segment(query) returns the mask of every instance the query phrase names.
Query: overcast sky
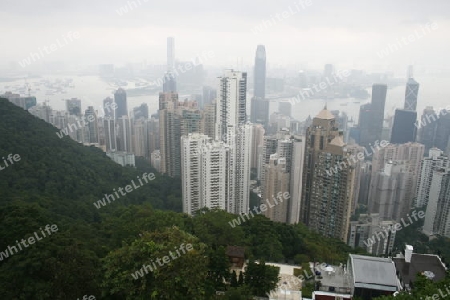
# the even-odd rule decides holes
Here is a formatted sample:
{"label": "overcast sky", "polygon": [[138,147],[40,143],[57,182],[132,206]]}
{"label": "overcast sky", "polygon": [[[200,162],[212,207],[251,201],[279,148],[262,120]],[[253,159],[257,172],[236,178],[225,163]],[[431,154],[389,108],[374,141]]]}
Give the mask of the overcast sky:
{"label": "overcast sky", "polygon": [[[288,0],[264,1],[229,0],[225,1],[197,0],[176,0],[134,0],[138,7],[125,0],[0,0],[0,35],[2,40],[0,63],[20,61],[44,46],[48,47],[59,39],[63,46],[45,56],[42,60],[60,60],[85,64],[138,62],[163,63],[166,57],[166,37],[175,36],[176,58],[180,60],[188,60],[205,51],[214,51],[215,57],[204,64],[225,64],[241,57],[245,64],[252,64],[257,44],[265,44],[267,53],[267,59],[270,66],[293,64],[306,68],[321,68],[325,62],[333,63],[339,68],[364,68],[369,70],[406,69],[406,65],[413,64],[417,67],[449,69],[450,41],[450,0],[425,1],[409,0],[350,0],[344,1],[328,0],[292,1]],[[71,32],[79,32],[79,38],[64,44],[63,36]],[[391,49],[387,55],[380,57],[381,52],[390,45],[396,44],[399,50]],[[258,33],[254,33],[257,26],[261,26]],[[129,7],[125,13],[123,7]],[[409,41],[408,35],[414,35]]]}

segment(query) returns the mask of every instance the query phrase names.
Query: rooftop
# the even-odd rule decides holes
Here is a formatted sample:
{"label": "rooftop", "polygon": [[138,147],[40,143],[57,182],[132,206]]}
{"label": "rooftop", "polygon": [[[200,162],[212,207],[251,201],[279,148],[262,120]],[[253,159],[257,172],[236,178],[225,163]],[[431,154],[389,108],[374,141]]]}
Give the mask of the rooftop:
{"label": "rooftop", "polygon": [[395,291],[398,289],[395,265],[392,259],[357,255],[350,254],[350,256],[354,286],[356,287],[379,290],[390,291]]}
{"label": "rooftop", "polygon": [[394,263],[396,268],[399,273],[399,277],[404,285],[411,285],[415,280],[418,273],[423,273],[427,276],[434,281],[438,281],[442,280],[445,276],[446,270],[442,263],[440,259],[437,255],[419,254],[413,253],[411,259],[411,263],[407,263],[403,257],[397,258],[393,258]]}

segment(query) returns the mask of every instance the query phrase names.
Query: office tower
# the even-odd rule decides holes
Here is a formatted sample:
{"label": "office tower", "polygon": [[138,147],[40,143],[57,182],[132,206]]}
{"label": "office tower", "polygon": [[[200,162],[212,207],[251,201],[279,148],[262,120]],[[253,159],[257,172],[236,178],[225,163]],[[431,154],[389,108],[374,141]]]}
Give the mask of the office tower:
{"label": "office tower", "polygon": [[116,141],[117,143],[116,132],[116,122],[114,118],[110,117],[105,117],[103,121],[104,123],[104,129],[105,139],[106,151],[108,152],[117,150],[117,146]]}
{"label": "office tower", "polygon": [[434,144],[434,140],[436,135],[437,121],[437,116],[432,106],[427,106],[424,110],[420,121],[417,122],[416,130],[418,131],[418,142],[419,142],[425,145],[425,151],[427,151],[432,148],[433,148]]}
{"label": "office tower", "polygon": [[266,73],[266,55],[265,46],[263,45],[258,45],[257,48],[255,56],[254,73],[254,97],[258,97],[262,99],[265,99],[265,95]]}
{"label": "office tower", "polygon": [[173,37],[168,37],[167,40],[167,71],[173,71],[175,67],[175,42]]}
{"label": "office tower", "polygon": [[106,118],[115,118],[115,111],[114,107],[116,107],[113,105],[114,101],[111,97],[108,97],[103,100],[103,104],[104,116]]}
{"label": "office tower", "polygon": [[417,119],[417,112],[409,110],[396,109],[395,114],[394,121],[392,129],[391,138],[390,142],[396,144],[401,144],[411,142],[416,142],[416,128],[415,124]]}
{"label": "office tower", "polygon": [[352,201],[351,206],[351,215],[355,214],[356,209],[358,205],[358,201],[359,197],[361,180],[363,173],[362,167],[365,163],[361,160],[357,159],[357,157],[360,153],[364,155],[364,148],[356,144],[352,145],[347,145],[347,152],[351,157],[355,158],[349,162],[354,171],[353,183],[351,183],[354,188],[353,189]]}
{"label": "office tower", "polygon": [[263,124],[261,125],[266,126],[268,125],[269,115],[269,111],[270,101],[267,100],[262,98],[256,97],[252,97],[251,102],[251,122],[254,123]]}
{"label": "office tower", "polygon": [[252,131],[253,131],[252,135],[251,156],[251,168],[258,168],[259,160],[261,155],[260,150],[262,149],[261,146],[263,146],[264,142],[264,135],[265,131],[263,126],[260,124],[253,124],[252,127]]}
{"label": "office tower", "polygon": [[450,111],[443,110],[438,113],[439,120],[438,118],[437,122],[436,133],[435,135],[434,146],[442,150],[447,154],[445,155],[450,155],[450,147],[449,143],[450,139],[449,140],[450,134]]}
{"label": "office tower", "polygon": [[424,225],[423,228],[423,233],[429,236],[434,235],[440,235],[446,237],[450,237],[450,169],[437,167],[437,168],[433,170],[430,187],[428,204],[426,208]]}
{"label": "office tower", "polygon": [[115,116],[115,117],[117,121],[120,117],[127,116],[128,116],[127,101],[127,96],[125,90],[121,88],[119,88],[114,94],[114,100],[116,105]]}
{"label": "office tower", "polygon": [[381,137],[383,128],[384,114],[387,90],[387,85],[383,84],[374,84],[372,87],[372,96],[371,103],[363,105],[360,110],[359,125],[360,129],[360,133],[359,144],[367,149],[377,141],[381,141]]}
{"label": "office tower", "polygon": [[203,109],[202,114],[201,127],[202,125],[201,132],[202,133],[208,136],[212,139],[214,140],[215,138],[215,134],[216,112],[216,105],[215,100],[214,102],[206,104]]}
{"label": "office tower", "polygon": [[82,113],[81,106],[81,100],[76,98],[71,98],[73,99],[67,99],[66,102],[66,109],[70,116],[71,115],[75,115],[79,117],[81,117],[81,111]]}
{"label": "office tower", "polygon": [[419,173],[415,205],[417,208],[426,207],[428,203],[433,173],[437,169],[442,168],[446,168],[450,167],[448,157],[443,155],[443,151],[442,151],[437,148],[431,148],[429,151],[429,155],[421,161],[420,173]]}
{"label": "office tower", "polygon": [[270,102],[266,100],[265,96],[266,86],[266,54],[264,45],[258,45],[256,50],[254,70],[254,96],[251,101],[251,123],[258,123],[267,126],[269,117],[269,106]]}
{"label": "office tower", "polygon": [[209,104],[214,102],[217,96],[217,90],[209,86],[203,86],[202,102],[200,103],[199,104],[200,108],[204,108],[205,105]]}
{"label": "office tower", "polygon": [[283,114],[283,115],[291,117],[292,107],[292,106],[291,102],[285,101],[280,101],[279,104],[279,110],[278,108],[279,113]]}
{"label": "office tower", "polygon": [[198,210],[205,207],[212,209],[227,209],[227,192],[227,183],[229,179],[227,175],[227,157],[229,148],[223,142],[217,141],[212,141],[208,136],[197,133],[191,133],[186,136],[181,136],[182,152],[182,183],[183,205],[183,212],[192,215]]}
{"label": "office tower", "polygon": [[264,212],[265,216],[272,220],[272,221],[285,223],[287,222],[288,206],[288,200],[277,196],[285,193],[289,193],[290,179],[290,174],[287,168],[286,157],[279,157],[278,153],[270,155],[269,163],[265,167],[265,187],[264,192],[262,195],[262,202],[268,206],[267,210]]}
{"label": "office tower", "polygon": [[136,121],[137,120],[141,118],[147,120],[149,116],[149,112],[148,105],[145,103],[143,103],[139,106],[134,108],[133,111],[133,117]]}
{"label": "office tower", "polygon": [[409,77],[406,85],[405,98],[404,109],[407,110],[416,111],[418,94],[419,88],[419,83],[416,81],[411,77]]}
{"label": "office tower", "polygon": [[164,76],[163,85],[163,92],[165,93],[169,93],[169,92],[173,93],[177,92],[177,85],[176,81],[175,74],[171,72],[166,72]]}
{"label": "office tower", "polygon": [[395,221],[382,221],[379,216],[379,214],[361,214],[358,220],[350,222],[350,231],[348,245],[354,248],[359,247],[364,249],[370,254],[378,256],[387,256],[391,254],[395,241],[396,231],[391,229],[395,225]]}
{"label": "office tower", "polygon": [[117,121],[118,128],[117,143],[117,150],[122,152],[133,153],[132,142],[132,133],[131,122],[128,116],[121,116]]}
{"label": "office tower", "polygon": [[350,159],[350,155],[347,151],[346,145],[343,141],[343,137],[339,132],[334,117],[325,107],[313,120],[312,125],[307,129],[305,142],[306,144],[304,165],[303,172],[301,211],[300,216],[303,223],[310,228],[324,235],[340,239],[346,243],[349,225],[353,193],[354,185],[353,187],[355,173],[352,167],[347,165]]}
{"label": "office tower", "polygon": [[85,117],[88,122],[86,125],[87,125],[89,134],[89,140],[88,138],[89,143],[98,143],[99,141],[98,121],[96,112],[92,106],[89,106],[87,110],[85,112]]}

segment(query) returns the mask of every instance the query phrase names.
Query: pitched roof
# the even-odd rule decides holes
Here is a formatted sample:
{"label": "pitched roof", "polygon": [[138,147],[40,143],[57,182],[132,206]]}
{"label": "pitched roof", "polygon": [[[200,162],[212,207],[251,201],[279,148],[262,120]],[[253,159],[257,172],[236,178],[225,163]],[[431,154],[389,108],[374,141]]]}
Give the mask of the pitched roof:
{"label": "pitched roof", "polygon": [[397,282],[395,266],[393,262],[390,258],[382,258],[356,255],[350,254],[354,284],[355,287],[365,288],[369,289],[389,291],[397,291],[398,288],[396,282]]}
{"label": "pitched roof", "polygon": [[326,105],[323,110],[321,110],[317,116],[316,117],[316,118],[321,119],[327,120],[334,119],[335,119],[335,117],[328,109],[327,111]]}

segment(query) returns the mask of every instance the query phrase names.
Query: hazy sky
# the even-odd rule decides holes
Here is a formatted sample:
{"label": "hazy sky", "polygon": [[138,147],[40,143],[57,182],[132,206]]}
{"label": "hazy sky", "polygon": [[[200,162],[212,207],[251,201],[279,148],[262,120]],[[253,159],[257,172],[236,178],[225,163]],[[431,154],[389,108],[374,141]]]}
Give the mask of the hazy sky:
{"label": "hazy sky", "polygon": [[[136,0],[132,1],[118,0],[0,0],[0,35],[2,40],[0,63],[17,62],[59,40],[62,45],[39,61],[59,60],[86,64],[140,62],[161,63],[165,62],[167,36],[175,36],[176,59],[188,60],[205,51],[214,51],[215,57],[204,64],[224,64],[232,62],[241,57],[245,64],[252,64],[257,44],[265,44],[269,66],[292,64],[307,68],[320,68],[327,62],[336,64],[338,68],[365,68],[370,70],[405,69],[409,63],[418,67],[449,70],[450,40],[450,0],[425,1],[409,0],[350,0],[344,1],[328,0],[292,1],[288,0],[262,1],[229,0],[225,1],[191,0],[187,1],[175,0]],[[63,37],[70,32],[79,32],[79,38],[65,43]],[[387,55],[380,56],[381,51],[390,45],[397,45],[397,50],[392,46]],[[256,26],[262,26],[258,33],[254,32]],[[120,11],[122,7],[128,7],[128,12]]]}

